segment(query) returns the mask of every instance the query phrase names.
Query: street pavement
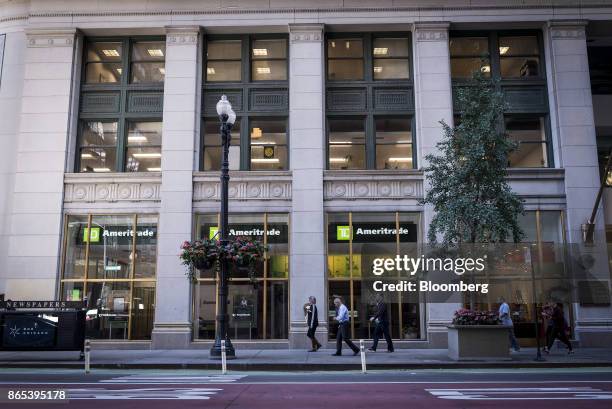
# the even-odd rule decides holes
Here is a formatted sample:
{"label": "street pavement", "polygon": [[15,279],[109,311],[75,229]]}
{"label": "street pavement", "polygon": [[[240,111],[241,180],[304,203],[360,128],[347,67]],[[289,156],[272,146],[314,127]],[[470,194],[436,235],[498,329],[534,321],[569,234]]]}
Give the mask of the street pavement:
{"label": "street pavement", "polygon": [[[371,371],[365,374],[355,371],[295,372],[229,372],[224,376],[218,371],[184,370],[94,370],[87,375],[81,370],[62,369],[28,369],[0,368],[0,409],[22,408],[32,406],[7,399],[8,391],[64,391],[67,399],[62,401],[68,408],[108,409],[141,408],[151,409],[170,408],[319,409],[336,408],[475,408],[490,409],[520,408],[607,409],[612,408],[612,368],[463,369]],[[34,407],[57,408],[57,403],[37,401]]]}

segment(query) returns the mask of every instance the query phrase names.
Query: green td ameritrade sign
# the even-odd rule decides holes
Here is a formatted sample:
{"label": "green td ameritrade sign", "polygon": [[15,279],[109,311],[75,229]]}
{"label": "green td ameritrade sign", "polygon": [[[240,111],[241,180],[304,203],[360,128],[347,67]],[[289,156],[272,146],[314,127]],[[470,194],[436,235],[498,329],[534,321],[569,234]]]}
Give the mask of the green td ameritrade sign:
{"label": "green td ameritrade sign", "polygon": [[399,238],[400,242],[417,242],[417,226],[413,223],[400,223],[399,228],[392,222],[388,223],[382,222],[363,223],[355,223],[351,226],[342,224],[330,224],[328,228],[328,241],[331,243],[346,242],[351,241],[355,243],[393,243]]}

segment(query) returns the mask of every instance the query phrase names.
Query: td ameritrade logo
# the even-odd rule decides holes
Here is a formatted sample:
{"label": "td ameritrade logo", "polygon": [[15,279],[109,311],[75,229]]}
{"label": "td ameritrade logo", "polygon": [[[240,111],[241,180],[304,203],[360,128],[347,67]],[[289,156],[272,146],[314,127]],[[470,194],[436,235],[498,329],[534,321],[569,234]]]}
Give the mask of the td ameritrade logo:
{"label": "td ameritrade logo", "polygon": [[[386,236],[395,237],[398,232],[396,228],[384,227],[354,227],[351,232],[351,227],[347,225],[336,226],[336,240],[341,241],[345,241],[354,240],[355,238],[366,237]],[[406,235],[410,234],[410,229],[403,227],[399,227],[399,235]]]}

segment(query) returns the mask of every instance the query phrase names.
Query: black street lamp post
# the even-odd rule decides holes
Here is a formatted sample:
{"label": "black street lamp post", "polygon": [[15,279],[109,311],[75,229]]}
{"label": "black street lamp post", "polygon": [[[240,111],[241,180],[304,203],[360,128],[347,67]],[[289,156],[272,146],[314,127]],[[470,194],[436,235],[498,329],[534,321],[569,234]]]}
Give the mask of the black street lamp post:
{"label": "black street lamp post", "polygon": [[[221,185],[220,244],[223,246],[228,243],[228,202],[229,166],[228,159],[231,136],[231,129],[236,119],[236,115],[225,95],[223,95],[217,104],[216,109],[221,122],[221,132],[223,149],[222,154],[221,172],[220,181]],[[235,358],[235,351],[228,334],[228,315],[227,311],[228,299],[228,281],[229,269],[228,261],[223,258],[220,261],[219,286],[217,319],[215,342],[210,351],[210,358],[221,358],[222,352],[221,340],[225,340],[226,357],[229,359]]]}

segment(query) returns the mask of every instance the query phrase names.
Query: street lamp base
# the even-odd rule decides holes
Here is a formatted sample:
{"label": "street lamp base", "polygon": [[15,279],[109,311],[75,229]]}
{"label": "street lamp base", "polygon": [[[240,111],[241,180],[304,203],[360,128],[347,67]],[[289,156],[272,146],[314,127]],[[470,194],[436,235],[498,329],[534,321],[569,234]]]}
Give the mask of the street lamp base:
{"label": "street lamp base", "polygon": [[[221,341],[218,337],[210,350],[210,354],[209,359],[222,359],[222,352]],[[235,350],[229,338],[226,338],[225,345],[226,359],[236,359]]]}

